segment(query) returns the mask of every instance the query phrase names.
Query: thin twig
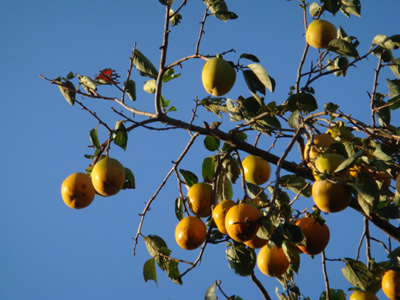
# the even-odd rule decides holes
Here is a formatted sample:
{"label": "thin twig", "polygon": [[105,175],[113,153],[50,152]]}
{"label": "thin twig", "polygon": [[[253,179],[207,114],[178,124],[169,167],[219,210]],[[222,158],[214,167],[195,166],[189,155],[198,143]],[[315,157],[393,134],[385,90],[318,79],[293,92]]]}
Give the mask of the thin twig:
{"label": "thin twig", "polygon": [[176,167],[182,160],[189,150],[198,136],[198,134],[194,134],[196,135],[193,135],[183,151],[173,166],[164,179],[155,193],[146,204],[146,205],[143,211],[140,215],[141,215],[141,219],[138,228],[137,233],[134,239],[133,253],[135,256],[135,251],[139,236],[141,233],[141,229],[143,225],[144,219],[146,214],[149,210],[150,206],[166,183],[168,179],[173,172]]}
{"label": "thin twig", "polygon": [[322,262],[324,278],[326,291],[326,298],[327,300],[330,299],[330,289],[328,276],[326,268],[326,266],[325,251],[323,251],[322,254]]}
{"label": "thin twig", "polygon": [[267,300],[271,300],[271,299],[268,293],[262,284],[255,275],[253,270],[253,272],[250,274],[250,278],[255,284],[259,289],[262,294],[264,299]]}

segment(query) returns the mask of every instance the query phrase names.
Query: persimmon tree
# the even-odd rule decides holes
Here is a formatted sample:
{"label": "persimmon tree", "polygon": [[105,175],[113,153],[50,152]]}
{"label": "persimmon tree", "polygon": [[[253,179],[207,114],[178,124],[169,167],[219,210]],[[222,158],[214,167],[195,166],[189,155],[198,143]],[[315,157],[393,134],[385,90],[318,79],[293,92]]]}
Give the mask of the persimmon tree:
{"label": "persimmon tree", "polygon": [[[344,263],[343,274],[355,290],[376,293],[381,287],[381,279],[386,270],[399,270],[400,250],[393,245],[400,242],[400,229],[396,223],[400,216],[399,194],[396,190],[396,179],[400,171],[400,128],[392,116],[400,108],[400,60],[399,55],[400,35],[372,35],[369,51],[359,54],[357,37],[349,35],[340,26],[337,30],[337,37],[330,41],[326,49],[311,50],[307,43],[299,55],[300,60],[294,82],[287,88],[288,96],[279,103],[270,100],[278,82],[268,73],[254,53],[239,53],[220,44],[220,53],[208,54],[202,53],[202,44],[207,41],[207,21],[212,17],[228,24],[240,16],[240,12],[231,12],[224,0],[204,0],[204,11],[199,13],[198,37],[191,54],[174,61],[169,60],[168,53],[175,50],[169,39],[177,26],[185,26],[184,19],[187,1],[159,0],[159,5],[165,6],[164,27],[158,65],[152,63],[140,49],[140,41],[135,41],[126,74],[111,68],[103,69],[96,74],[80,75],[74,72],[52,79],[40,76],[58,87],[69,104],[84,109],[98,125],[89,131],[92,153],[86,156],[89,160],[87,171],[90,175],[93,166],[104,156],[113,157],[112,147],[117,146],[129,152],[128,137],[139,128],[154,131],[161,135],[166,131],[179,130],[188,141],[180,156],[173,161],[169,172],[139,213],[140,219],[133,243],[134,255],[138,243],[145,242],[151,258],[143,262],[144,280],[157,280],[157,272],[163,271],[174,283],[182,284],[185,277],[196,271],[205,251],[213,251],[213,244],[225,243],[227,260],[230,268],[239,276],[250,277],[265,299],[271,299],[273,291],[267,291],[255,274],[257,255],[259,251],[220,232],[211,216],[200,216],[207,227],[206,239],[198,249],[197,259],[191,263],[171,255],[170,247],[162,237],[153,234],[145,236],[142,231],[151,216],[150,208],[157,205],[157,196],[175,174],[177,187],[176,200],[171,202],[171,211],[175,211],[177,223],[189,215],[194,216],[185,190],[200,182],[205,182],[212,187],[211,209],[224,200],[232,200],[236,203],[249,203],[258,209],[260,216],[257,220],[244,219],[245,225],[257,225],[257,237],[265,241],[264,247],[283,250],[290,265],[283,275],[276,276],[283,292],[277,294],[279,299],[307,298],[296,283],[301,257],[307,255],[307,242],[313,238],[301,230],[298,221],[305,217],[329,226],[329,215],[347,209],[364,217],[364,231],[361,239],[366,245],[366,264],[358,256],[353,259],[337,258]],[[179,114],[179,103],[166,100],[171,96],[164,94],[163,87],[180,78],[180,71],[185,72],[185,64],[191,60],[205,61],[222,56],[244,79],[240,94],[200,97],[195,94],[191,116]],[[345,77],[348,72],[357,72],[356,66],[367,61],[371,66],[372,81],[366,94],[370,115],[361,120],[354,117],[335,103],[325,103],[315,97],[314,83],[324,78]],[[349,17],[361,17],[361,0],[322,0],[318,3],[299,0],[299,13],[304,18],[304,34],[312,21],[339,14]],[[310,205],[305,199],[314,197],[313,185],[316,180],[332,185],[339,184],[351,194],[351,201],[336,211],[328,212],[318,205]],[[245,180],[243,161],[249,154],[261,158],[274,166],[267,182],[258,185]],[[180,167],[189,152],[200,145],[212,153],[196,162],[202,166],[201,175]],[[329,271],[326,265],[329,261],[322,250],[321,255],[326,285],[320,299],[345,299],[345,290],[334,290],[329,288]],[[108,121],[85,103],[91,99],[108,102],[116,118]],[[154,110],[144,110],[143,100],[136,93],[138,78],[147,78],[143,88],[154,101]],[[205,299],[216,299],[217,292],[229,298],[218,280],[205,291]],[[339,155],[344,158],[331,169],[317,161],[328,154]],[[371,249],[371,243],[378,243],[387,253],[387,260],[377,262]],[[129,166],[125,166],[125,189],[135,189],[135,178]],[[387,236],[387,241],[378,240],[370,235],[370,226],[376,227]],[[322,133],[333,141],[325,145],[318,145],[317,140]],[[269,150],[259,146],[265,138],[275,141]],[[102,90],[106,85],[114,88],[116,96],[105,95]],[[301,154],[296,162],[289,161],[287,157],[299,149]],[[381,79],[381,70],[390,68],[392,78]],[[284,151],[275,151],[273,145],[278,142],[286,145]],[[106,132],[107,138],[100,140],[98,131]],[[199,110],[207,111],[205,119],[198,116]],[[238,296],[232,296],[228,299],[243,299]],[[110,105],[119,105],[119,111]],[[332,160],[327,159],[327,164],[331,166]]]}

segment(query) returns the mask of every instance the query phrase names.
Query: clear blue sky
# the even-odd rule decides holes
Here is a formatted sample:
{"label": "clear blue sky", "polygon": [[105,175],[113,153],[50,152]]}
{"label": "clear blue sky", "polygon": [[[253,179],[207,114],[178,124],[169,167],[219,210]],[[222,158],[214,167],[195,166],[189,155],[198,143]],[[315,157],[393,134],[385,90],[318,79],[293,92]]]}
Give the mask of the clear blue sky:
{"label": "clear blue sky", "polygon": [[[93,77],[102,69],[111,67],[125,79],[134,42],[157,67],[162,40],[164,8],[158,1],[24,1],[3,1],[0,5],[0,68],[1,126],[2,146],[0,232],[0,299],[203,299],[206,289],[216,280],[222,280],[222,287],[228,295],[236,294],[247,300],[261,298],[259,292],[250,279],[237,276],[228,267],[225,257],[225,245],[209,246],[200,266],[183,278],[183,286],[174,285],[162,272],[158,270],[158,287],[151,281],[145,283],[142,276],[143,263],[150,258],[142,239],[138,245],[136,257],[132,255],[133,241],[144,205],[153,194],[189,140],[189,135],[185,131],[160,132],[137,130],[130,135],[126,153],[114,146],[110,153],[135,173],[137,188],[133,191],[124,191],[112,198],[97,198],[89,208],[77,211],[64,206],[60,192],[61,182],[71,173],[85,170],[89,161],[82,156],[90,153],[89,131],[97,125],[96,120],[76,106],[72,108],[64,100],[56,87],[39,78],[40,73],[50,79],[72,72]],[[241,53],[251,53],[259,57],[264,67],[277,82],[276,93],[267,95],[268,100],[283,103],[296,77],[296,72],[304,46],[302,14],[297,1],[228,1],[229,9],[239,15],[239,19],[225,23],[212,18],[207,21],[200,53],[213,55],[233,48],[237,52],[227,55],[228,59],[236,61]],[[367,91],[371,91],[376,60],[372,57],[349,71],[346,78],[325,78],[314,85],[321,108],[328,101],[337,102],[344,111],[369,123]],[[398,14],[400,7],[398,0],[374,1],[363,0],[362,18],[325,15],[337,26],[341,25],[349,35],[356,35],[360,40],[359,53],[365,53],[369,48],[375,34],[399,34]],[[172,206],[178,193],[174,175],[157,199],[144,223],[143,234],[157,234],[165,239],[174,257],[194,262],[198,251],[188,252],[177,247],[173,235],[177,221]],[[164,94],[179,111],[173,115],[187,121],[190,117],[194,99],[207,96],[201,84],[200,75],[203,62],[196,60],[183,64],[182,77],[165,87]],[[331,240],[326,252],[328,258],[354,257],[363,228],[361,217],[349,209],[342,213],[325,216],[331,227]],[[188,5],[182,10],[183,22],[172,30],[168,58],[168,62],[193,53],[205,7],[202,1],[189,1]],[[312,259],[303,255],[298,281],[303,294],[317,300],[324,288],[320,255]],[[201,160],[209,154],[199,141],[180,167],[194,172],[201,178]],[[85,103],[113,126],[118,118],[108,107],[118,105],[88,99]],[[343,263],[329,262],[328,269],[332,288],[351,288],[340,272]],[[153,110],[153,98],[141,90],[145,80],[134,71],[133,78],[137,83],[140,108]],[[257,269],[256,274],[275,300],[275,286],[282,287],[275,279],[263,276]],[[237,83],[228,96],[233,98],[240,94],[250,96],[240,74]],[[374,255],[379,262],[385,259],[385,253],[379,245],[374,244]],[[388,92],[383,78],[394,78],[390,72],[383,71],[379,92]],[[106,86],[105,93],[119,97],[120,93]],[[302,205],[311,207],[311,199],[302,199]],[[316,59],[317,51],[310,48],[310,56]],[[278,147],[271,152],[281,155],[282,148]],[[262,142],[267,149],[273,139]],[[384,237],[371,229],[376,238]],[[294,151],[293,160],[298,160],[298,153]],[[385,298],[380,291],[378,298]],[[242,197],[239,191],[234,197]],[[181,272],[187,268],[181,264]],[[208,120],[217,120],[213,115]]]}

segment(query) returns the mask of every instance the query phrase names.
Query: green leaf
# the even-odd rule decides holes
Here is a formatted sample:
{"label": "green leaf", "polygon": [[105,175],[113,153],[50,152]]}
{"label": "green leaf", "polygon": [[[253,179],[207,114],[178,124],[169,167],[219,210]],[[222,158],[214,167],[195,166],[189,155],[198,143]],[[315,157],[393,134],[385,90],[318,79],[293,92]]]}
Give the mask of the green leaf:
{"label": "green leaf", "polygon": [[244,77],[247,86],[252,95],[261,103],[261,98],[257,95],[257,91],[258,92],[262,94],[265,95],[266,91],[265,87],[263,84],[251,70],[242,70],[242,73]]}
{"label": "green leaf", "polygon": [[248,248],[243,244],[238,244],[234,245],[230,244],[232,245],[226,249],[226,255],[228,262],[229,268],[237,274],[241,276],[249,276],[253,271],[256,264],[256,254],[254,249]]}
{"label": "green leaf", "polygon": [[156,273],[154,257],[146,261],[143,267],[143,276],[146,283],[148,280],[152,280],[155,281],[156,285],[158,285],[157,282],[157,275]]}
{"label": "green leaf", "polygon": [[90,135],[90,139],[93,146],[95,146],[96,149],[100,149],[101,148],[98,137],[97,132],[97,128],[95,128],[91,130],[89,134]]}
{"label": "green leaf", "polygon": [[243,116],[241,112],[237,106],[236,106],[234,101],[230,99],[226,99],[226,105],[227,113],[228,113],[230,117],[230,121],[239,121],[243,120]]}
{"label": "green leaf", "polygon": [[82,76],[78,75],[79,80],[81,85],[82,85],[93,91],[97,90],[96,84],[95,83],[92,79],[87,76]]}
{"label": "green leaf", "polygon": [[296,243],[294,244],[299,243],[303,241],[305,237],[300,227],[290,222],[285,222],[282,227],[283,231],[284,229],[285,234],[291,242]]}
{"label": "green leaf", "polygon": [[312,17],[313,17],[317,16],[321,8],[316,2],[313,2],[309,7],[309,12]]}
{"label": "green leaf", "polygon": [[180,169],[179,171],[183,178],[187,186],[190,187],[195,184],[198,183],[198,177],[193,173],[191,171]]}
{"label": "green leaf", "polygon": [[[346,300],[346,294],[343,290],[333,289],[329,289],[329,295],[330,295],[329,299],[332,300]],[[326,300],[327,298],[326,291],[323,291],[319,299],[320,300]]]}
{"label": "green leaf", "polygon": [[170,9],[169,14],[169,16],[173,16],[169,18],[170,21],[172,26],[177,26],[181,21],[182,20],[182,16],[178,13],[174,13],[174,10],[172,9]]}
{"label": "green leaf", "polygon": [[131,100],[134,101],[136,100],[136,85],[134,81],[129,79],[128,82],[124,82],[124,85],[125,91]]}
{"label": "green leaf", "polygon": [[177,218],[179,221],[183,219],[183,199],[182,197],[178,197],[175,201],[175,214]]}
{"label": "green leaf", "polygon": [[399,206],[396,205],[392,203],[393,204],[386,205],[388,206],[380,207],[376,208],[375,212],[382,218],[385,219],[399,219],[400,217],[400,210]]}
{"label": "green leaf", "polygon": [[71,79],[75,78],[75,76],[73,72],[69,72],[66,77],[67,80],[73,80]]}
{"label": "green leaf", "polygon": [[358,52],[354,45],[343,39],[334,39],[329,43],[328,50],[336,53],[340,55],[342,55],[353,58],[358,58],[359,56]]}
{"label": "green leaf", "polygon": [[135,179],[134,175],[130,169],[128,168],[124,168],[125,170],[125,181],[122,189],[135,189]]}
{"label": "green leaf", "polygon": [[238,18],[238,17],[235,13],[228,11],[228,9],[227,5],[224,0],[203,0],[203,1],[207,6],[212,14],[218,19],[226,22],[227,20],[234,19]]}
{"label": "green leaf", "polygon": [[389,89],[388,94],[390,98],[393,98],[399,95],[400,95],[400,79],[391,80],[387,79],[386,80],[388,88]]}
{"label": "green leaf", "polygon": [[[200,101],[200,104],[206,108],[206,110],[207,110],[214,113],[219,117],[221,118],[222,117],[220,113],[223,112],[228,114],[228,110],[226,106],[223,102],[226,99],[222,98],[204,98],[204,99]],[[234,102],[231,100],[230,100],[230,101]]]}
{"label": "green leaf", "polygon": [[[356,182],[353,186],[354,188],[357,192],[357,197],[369,204],[372,207],[376,207],[379,201],[379,188],[375,180],[371,174],[367,172],[361,171],[357,174]],[[360,205],[362,205],[362,201],[359,201]]]}
{"label": "green leaf", "polygon": [[316,100],[314,96],[312,94],[306,93],[297,93],[299,94],[294,94],[289,96],[285,103],[287,110],[292,111],[299,110],[305,113],[309,113],[318,109],[318,105]]}
{"label": "green leaf", "polygon": [[390,109],[395,110],[399,108],[400,106],[400,95],[397,96],[389,100],[388,103],[390,105]]}
{"label": "green leaf", "polygon": [[124,125],[122,121],[117,121],[114,131],[113,138],[114,143],[118,146],[122,148],[124,150],[126,150],[127,146],[128,138],[128,134]]}
{"label": "green leaf", "polygon": [[211,183],[213,179],[215,171],[215,164],[216,164],[215,160],[216,160],[215,156],[211,156],[204,159],[202,165],[202,176],[204,181],[207,182]]}
{"label": "green leaf", "polygon": [[281,129],[281,125],[279,120],[276,116],[267,114],[269,115],[266,115],[256,121],[256,124],[259,126],[267,127],[269,129],[275,129],[279,130]]}
{"label": "green leaf", "polygon": [[374,152],[373,153],[374,156],[383,161],[389,164],[393,162],[393,159],[391,155],[392,154],[397,150],[393,148],[391,148],[383,144],[377,144]]}
{"label": "green leaf", "polygon": [[388,36],[384,35],[376,35],[373,39],[372,43],[375,45],[378,45],[385,49],[392,50],[396,49],[396,47],[398,47],[395,42],[392,41]]}
{"label": "green leaf", "polygon": [[346,264],[345,268],[342,268],[342,272],[346,279],[355,287],[361,288],[362,290],[366,290],[366,289],[373,278],[372,273],[369,271],[367,266],[363,263],[359,261],[349,258],[345,258]]}
{"label": "green leaf", "polygon": [[260,238],[268,240],[270,239],[274,231],[274,227],[273,227],[271,219],[264,219],[266,218],[262,219],[262,223],[258,231],[257,232],[257,236]]}
{"label": "green leaf", "polygon": [[220,145],[220,140],[218,138],[211,136],[206,136],[204,139],[204,145],[206,149],[213,152],[214,151],[218,150]]}
{"label": "green leaf", "polygon": [[341,7],[340,9],[342,13],[348,17],[350,17],[350,14],[360,17],[361,17],[361,5],[360,0],[342,0],[341,3]]}
{"label": "green leaf", "polygon": [[63,96],[68,103],[72,106],[73,106],[75,102],[76,90],[74,85],[71,81],[67,80],[64,82],[62,82],[58,80],[54,81],[57,83],[60,90]]}
{"label": "green leaf", "polygon": [[329,12],[333,15],[334,15],[340,10],[341,2],[340,0],[320,0],[323,5],[323,9]]}
{"label": "green leaf", "polygon": [[311,195],[311,185],[307,183],[305,179],[303,177],[295,175],[285,175],[281,177],[280,178],[279,183],[281,187],[291,190],[297,194],[301,191],[301,195],[304,197],[309,198]]}
{"label": "green leaf", "polygon": [[217,200],[218,202],[222,201],[226,199],[232,199],[233,197],[233,190],[232,183],[228,180],[225,178],[224,177],[222,181],[221,179],[218,183],[218,189]]}
{"label": "green leaf", "polygon": [[275,80],[269,76],[267,72],[264,68],[264,67],[259,64],[248,64],[247,67],[248,68],[255,74],[258,79],[270,92],[274,92],[275,88]]}
{"label": "green leaf", "polygon": [[248,191],[250,197],[253,198],[259,197],[264,202],[268,202],[268,197],[261,187],[260,187],[257,185],[252,184],[248,182],[246,182]]}
{"label": "green leaf", "polygon": [[364,148],[363,150],[361,150],[356,153],[342,162],[335,170],[334,172],[339,172],[344,170],[350,166],[360,157],[364,154],[365,150]]}
{"label": "green leaf", "polygon": [[240,173],[240,168],[237,159],[231,157],[230,159],[227,159],[223,162],[227,165],[225,166],[226,170],[226,175],[229,180],[234,184],[239,177]]}
{"label": "green leaf", "polygon": [[154,257],[158,255],[159,255],[160,248],[164,247],[167,248],[167,245],[165,241],[160,237],[156,235],[149,235],[145,237],[144,236],[144,240],[148,251],[151,256]]}
{"label": "green leaf", "polygon": [[205,296],[205,300],[216,300],[218,299],[216,295],[216,282],[213,283],[213,284],[209,286],[206,292]]}
{"label": "green leaf", "polygon": [[251,54],[244,53],[240,55],[240,59],[243,58],[250,60],[254,62],[255,62],[259,63],[260,61],[255,55]]}
{"label": "green leaf", "polygon": [[250,119],[255,117],[259,114],[258,113],[263,105],[264,104],[254,97],[242,98],[244,97],[239,97],[236,101],[239,105],[240,106],[240,110],[246,119]]}
{"label": "green leaf", "polygon": [[386,127],[390,125],[391,117],[391,111],[389,107],[385,101],[380,99],[375,99],[374,102],[374,107],[376,110],[377,115],[379,124],[384,127]]}
{"label": "green leaf", "polygon": [[157,79],[158,73],[158,71],[151,62],[147,58],[143,53],[138,50],[135,50],[135,53],[133,58],[133,62],[136,67],[136,69],[140,72],[141,76],[153,78],[153,79]]}
{"label": "green leaf", "polygon": [[400,78],[400,58],[395,58],[397,59],[392,59],[391,61],[390,68],[395,76],[398,78]]}
{"label": "green leaf", "polygon": [[168,82],[172,80],[180,77],[182,75],[180,74],[175,74],[175,69],[171,68],[169,69],[164,73],[162,81],[165,83],[166,82]]}
{"label": "green leaf", "polygon": [[168,260],[166,263],[166,267],[167,275],[173,282],[178,284],[181,285],[182,283],[182,281],[180,277],[180,273],[178,267],[178,262],[174,260]]}
{"label": "green leaf", "polygon": [[384,48],[380,46],[376,46],[372,51],[372,54],[375,55],[383,61],[381,62],[390,63],[393,59],[394,61],[394,57],[392,51]]}
{"label": "green leaf", "polygon": [[150,80],[146,82],[145,83],[143,87],[143,90],[148,93],[151,94],[155,94],[156,90],[156,84],[154,79]]}
{"label": "green leaf", "polygon": [[290,115],[288,120],[288,124],[290,128],[294,128],[294,129],[298,128],[301,123],[300,112],[299,110],[294,110],[296,111],[293,111],[291,115]]}

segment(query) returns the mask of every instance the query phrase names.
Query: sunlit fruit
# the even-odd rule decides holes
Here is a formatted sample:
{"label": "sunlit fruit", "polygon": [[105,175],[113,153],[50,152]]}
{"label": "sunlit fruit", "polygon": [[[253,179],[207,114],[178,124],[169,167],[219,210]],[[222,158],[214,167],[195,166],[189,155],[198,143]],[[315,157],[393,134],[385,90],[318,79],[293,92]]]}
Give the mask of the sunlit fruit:
{"label": "sunlit fruit", "polygon": [[243,159],[242,164],[244,170],[244,174],[245,180],[253,184],[257,185],[261,185],[268,181],[269,177],[270,179],[271,169],[270,164],[262,158],[254,155],[249,155]]}
{"label": "sunlit fruit", "polygon": [[388,298],[392,300],[396,300],[400,299],[400,271],[399,271],[390,270],[386,271],[382,279],[382,289],[384,293]]}
{"label": "sunlit fruit", "polygon": [[282,248],[278,248],[275,246],[271,249],[267,246],[262,247],[259,252],[257,256],[257,265],[262,273],[268,276],[274,277],[278,277],[284,274],[288,269],[290,264]]}
{"label": "sunlit fruit", "polygon": [[322,180],[318,180],[313,183],[312,190],[312,195],[315,205],[322,211],[328,213],[332,213],[341,211],[347,208],[350,203],[352,198],[352,194],[350,188],[346,185],[342,183],[333,183],[328,181]]}
{"label": "sunlit fruit", "polygon": [[329,242],[330,238],[330,232],[328,227],[325,223],[321,223],[321,222],[311,217],[304,217],[296,220],[296,225],[300,227],[305,237],[305,245],[297,245],[303,252],[309,255],[315,255],[321,253],[325,249]]}
{"label": "sunlit fruit", "polygon": [[226,215],[228,211],[231,207],[235,205],[235,202],[232,200],[225,200],[221,202],[213,209],[212,216],[214,221],[219,231],[224,234],[228,234],[227,233],[225,226],[225,221]]}
{"label": "sunlit fruit", "polygon": [[212,211],[211,207],[212,203],[212,186],[209,184],[203,182],[201,183],[197,183],[191,186],[188,191],[187,195],[188,199],[188,204],[191,211],[197,216],[202,218],[210,216]]}
{"label": "sunlit fruit", "polygon": [[328,47],[329,43],[337,37],[337,33],[336,28],[333,24],[325,20],[315,20],[308,25],[306,32],[306,42],[312,47],[319,49],[323,49]]}
{"label": "sunlit fruit", "polygon": [[[335,153],[324,153],[320,155],[319,155],[315,161],[315,168],[319,171],[314,173],[314,177],[318,180],[322,175],[323,174],[329,175],[333,175],[334,172],[341,163],[347,159],[343,156],[339,154]],[[343,175],[343,174],[338,177],[334,178],[340,180],[346,180],[346,174]]]}
{"label": "sunlit fruit", "polygon": [[250,239],[250,240],[243,242],[245,245],[251,248],[256,249],[261,248],[267,244],[269,240],[263,239],[257,236],[257,234]]}
{"label": "sunlit fruit", "polygon": [[97,162],[94,166],[91,173],[91,177],[93,185],[95,189],[100,195],[107,196],[111,196],[117,194],[122,188],[125,182],[125,169],[121,163],[117,160],[112,158],[106,157]]}
{"label": "sunlit fruit", "polygon": [[224,95],[229,92],[232,88],[235,82],[236,78],[236,73],[233,66],[222,58],[220,57],[214,57],[216,58],[209,59],[204,65],[202,72],[202,79],[203,85],[206,91],[210,94],[214,96],[220,96]]}
{"label": "sunlit fruit", "polygon": [[397,193],[399,193],[400,195],[400,174],[399,174],[396,179],[396,187]]}
{"label": "sunlit fruit", "polygon": [[354,291],[351,295],[349,299],[350,300],[379,300],[376,296],[376,295],[368,291]]}
{"label": "sunlit fruit", "polygon": [[70,175],[63,181],[61,189],[62,198],[66,205],[69,207],[76,209],[84,208],[91,204],[95,196],[95,190],[93,186],[92,182],[90,178],[87,174],[77,172]]}
{"label": "sunlit fruit", "polygon": [[306,160],[307,156],[307,152],[309,151],[308,157],[311,160],[315,158],[323,151],[328,148],[331,144],[335,142],[335,139],[329,134],[315,134],[313,137],[313,143],[311,146],[311,139],[307,142],[305,147],[304,150],[304,157]]}
{"label": "sunlit fruit", "polygon": [[176,227],[175,232],[175,238],[178,245],[182,248],[186,250],[193,250],[199,247],[205,240],[207,235],[207,231],[206,227],[204,223],[200,218],[193,216],[187,216],[180,221]]}
{"label": "sunlit fruit", "polygon": [[225,222],[225,227],[228,235],[234,240],[240,242],[244,242],[250,240],[257,232],[259,228],[258,220],[261,215],[257,208],[251,204],[246,203],[242,203],[231,207],[226,215]]}

